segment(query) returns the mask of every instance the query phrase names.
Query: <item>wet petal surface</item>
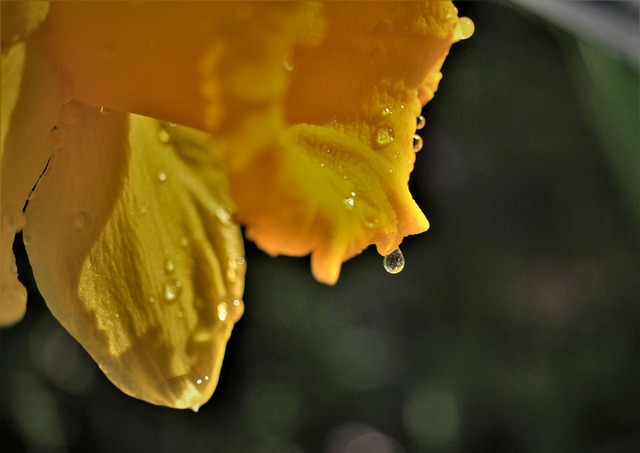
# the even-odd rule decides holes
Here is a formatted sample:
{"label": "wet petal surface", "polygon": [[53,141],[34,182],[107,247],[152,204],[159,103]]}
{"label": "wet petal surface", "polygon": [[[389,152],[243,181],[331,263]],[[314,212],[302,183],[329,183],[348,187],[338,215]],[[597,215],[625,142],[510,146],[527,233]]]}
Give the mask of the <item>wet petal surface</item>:
{"label": "wet petal surface", "polygon": [[226,193],[226,182],[215,156],[206,149],[214,146],[205,134],[148,118],[92,108],[73,101],[61,108],[56,124],[64,136],[64,143],[55,150],[48,167],[31,198],[26,214],[25,241],[38,286],[53,313],[93,357],[111,381],[128,394],[155,404],[181,408],[197,408],[209,399],[215,388],[226,344],[233,325],[243,312],[244,257],[240,229],[229,219],[231,205]]}

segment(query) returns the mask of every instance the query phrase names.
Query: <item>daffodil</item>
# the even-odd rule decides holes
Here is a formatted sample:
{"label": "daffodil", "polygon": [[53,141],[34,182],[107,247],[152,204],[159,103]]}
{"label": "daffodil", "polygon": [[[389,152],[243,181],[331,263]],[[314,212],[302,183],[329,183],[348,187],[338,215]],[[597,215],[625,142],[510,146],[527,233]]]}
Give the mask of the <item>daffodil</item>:
{"label": "daffodil", "polygon": [[451,1],[418,2],[241,3],[230,2],[2,2],[2,292],[0,320],[5,325],[18,321],[25,312],[26,292],[19,282],[11,247],[16,233],[21,230],[37,284],[52,313],[92,356],[111,381],[126,393],[158,405],[196,409],[213,394],[230,330],[241,315],[245,265],[240,225],[246,226],[246,236],[271,255],[311,256],[312,273],[321,283],[336,283],[342,263],[374,243],[383,256],[395,251],[404,237],[427,230],[428,222],[411,197],[407,184],[421,140],[415,133],[422,105],[432,98],[441,76],[440,69],[451,44],[472,34],[471,21],[459,18]]}

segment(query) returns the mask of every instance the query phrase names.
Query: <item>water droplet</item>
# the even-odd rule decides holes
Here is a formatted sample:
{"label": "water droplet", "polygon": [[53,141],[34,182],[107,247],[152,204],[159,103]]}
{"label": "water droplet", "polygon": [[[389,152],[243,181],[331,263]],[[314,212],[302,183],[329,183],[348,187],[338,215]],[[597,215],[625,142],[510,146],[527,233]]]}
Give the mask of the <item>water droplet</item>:
{"label": "water droplet", "polygon": [[374,34],[380,37],[388,36],[391,32],[392,27],[390,23],[384,22],[380,22],[373,27]]}
{"label": "water droplet", "polygon": [[101,115],[106,116],[110,114],[111,112],[112,111],[108,108],[104,106],[101,106],[99,109]]}
{"label": "water droplet", "polygon": [[245,258],[241,256],[240,256],[236,258],[236,263],[241,266],[245,264]]}
{"label": "water droplet", "polygon": [[375,141],[380,146],[384,146],[388,145],[394,141],[395,135],[394,131],[391,127],[383,126],[377,130]]}
{"label": "water droplet", "polygon": [[199,411],[200,405],[193,405],[191,408],[191,410],[195,413],[197,413]]}
{"label": "water droplet", "polygon": [[139,209],[139,212],[141,216],[145,216],[147,213],[149,208],[149,204],[147,203],[145,203],[141,205]]}
{"label": "water droplet", "polygon": [[464,40],[470,38],[473,34],[475,30],[475,26],[472,20],[466,17],[460,17],[454,31],[454,36],[453,36],[455,40]]}
{"label": "water droplet", "polygon": [[148,301],[150,304],[154,304],[156,301],[156,300],[155,296],[150,296],[148,300]]}
{"label": "water droplet", "polygon": [[354,192],[350,192],[350,196],[346,198],[343,199],[343,203],[349,208],[353,208],[355,204],[355,199],[356,193]]}
{"label": "water droplet", "polygon": [[164,269],[167,274],[170,274],[174,272],[175,270],[175,264],[172,259],[171,260],[170,258],[166,260]]}
{"label": "water droplet", "polygon": [[80,230],[90,226],[92,222],[91,215],[84,211],[79,211],[75,216],[73,220],[73,224],[74,228]]}
{"label": "water droplet", "polygon": [[218,317],[220,321],[224,321],[226,320],[228,315],[227,304],[226,302],[222,302],[217,305],[217,309]]}
{"label": "water droplet", "polygon": [[235,299],[233,302],[233,305],[236,307],[240,307],[242,303],[239,299]]}
{"label": "water droplet", "polygon": [[174,301],[180,296],[182,288],[181,289],[182,283],[179,281],[172,281],[165,284],[164,291],[164,295],[166,302],[170,302]]}
{"label": "water droplet", "polygon": [[293,71],[295,67],[294,66],[293,60],[294,56],[294,52],[293,51],[289,51],[285,53],[283,61],[284,68],[288,71]]}
{"label": "water droplet", "polygon": [[171,128],[172,126],[172,128],[177,126],[177,123],[170,122],[168,123]]}
{"label": "water droplet", "polygon": [[159,127],[157,135],[159,141],[164,144],[167,144],[171,142],[171,137],[167,130],[163,127]]}
{"label": "water droplet", "polygon": [[422,115],[421,115],[416,118],[416,130],[420,130],[423,129],[426,123],[426,120],[424,116]]}
{"label": "water droplet", "polygon": [[196,380],[196,384],[199,385],[200,385],[209,380],[209,376],[207,375],[206,375],[202,378],[200,378]]}
{"label": "water droplet", "polygon": [[423,146],[423,140],[421,136],[417,134],[416,133],[413,137],[413,148],[414,152],[417,152],[421,150]]}
{"label": "water droplet", "polygon": [[393,108],[390,106],[388,106],[384,108],[381,113],[382,113],[382,116],[388,116],[392,114],[393,114]]}
{"label": "water droplet", "polygon": [[160,172],[158,175],[158,180],[162,183],[166,181],[168,176],[166,172],[164,171],[160,171]]}
{"label": "water droplet", "polygon": [[52,130],[49,132],[48,139],[50,146],[55,149],[61,148],[65,144],[66,140],[66,135],[64,131],[56,126],[54,126]]}
{"label": "water droplet", "polygon": [[187,237],[185,236],[181,236],[179,240],[179,243],[181,247],[186,247],[189,245],[189,241]]}
{"label": "water droplet", "polygon": [[33,238],[31,235],[25,234],[23,236],[23,241],[24,245],[28,246],[29,245],[33,243]]}
{"label": "water droplet", "polygon": [[396,274],[402,271],[405,265],[405,260],[403,255],[400,249],[398,248],[385,256],[383,262],[384,267],[387,272],[392,274]]}
{"label": "water droplet", "polygon": [[375,227],[378,223],[379,221],[377,217],[371,216],[367,216],[365,219],[365,227],[370,229]]}
{"label": "water droplet", "polygon": [[66,124],[71,125],[77,123],[80,116],[80,109],[77,103],[73,102],[69,102],[69,103],[62,105],[60,110],[59,117],[60,122]]}
{"label": "water droplet", "polygon": [[216,211],[216,215],[220,222],[226,225],[230,225],[232,223],[231,216],[231,210],[227,208],[228,209],[222,208],[217,208]]}

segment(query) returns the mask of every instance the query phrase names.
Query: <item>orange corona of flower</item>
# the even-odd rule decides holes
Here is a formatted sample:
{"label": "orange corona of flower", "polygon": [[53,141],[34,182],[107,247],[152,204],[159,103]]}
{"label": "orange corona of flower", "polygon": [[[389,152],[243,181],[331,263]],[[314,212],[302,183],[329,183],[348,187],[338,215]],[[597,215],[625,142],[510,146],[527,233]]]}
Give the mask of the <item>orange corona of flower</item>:
{"label": "orange corona of flower", "polygon": [[161,406],[197,408],[209,399],[215,387],[227,340],[243,309],[244,256],[239,224],[246,226],[246,235],[269,254],[311,255],[313,275],[321,282],[336,283],[342,263],[374,243],[383,256],[396,249],[405,236],[427,230],[428,222],[409,194],[407,183],[422,142],[414,135],[421,108],[433,96],[441,76],[439,70],[452,43],[473,33],[471,21],[459,18],[451,1],[430,0],[421,2],[51,2],[2,2],[2,293],[0,321],[8,325],[22,318],[27,294],[17,280],[11,248],[16,231],[21,230],[38,286],[53,314],[90,353],[108,377],[126,393]]}

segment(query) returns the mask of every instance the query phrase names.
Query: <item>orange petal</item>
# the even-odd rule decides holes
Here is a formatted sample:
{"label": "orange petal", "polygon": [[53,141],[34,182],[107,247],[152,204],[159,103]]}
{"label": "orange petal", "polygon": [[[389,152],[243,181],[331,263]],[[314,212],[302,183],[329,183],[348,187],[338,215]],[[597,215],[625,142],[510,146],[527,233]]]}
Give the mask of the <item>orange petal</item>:
{"label": "orange petal", "polygon": [[276,2],[54,2],[39,37],[42,45],[70,73],[76,84],[75,99],[91,106],[105,106],[116,110],[141,114],[202,129],[215,130],[261,113],[270,103],[281,102],[286,86],[286,72],[283,61],[292,44],[303,35],[311,39],[316,32],[300,20],[318,7],[310,3]]}
{"label": "orange petal", "polygon": [[281,127],[285,129],[280,140],[245,154],[229,153],[232,194],[238,206],[237,218],[247,225],[246,235],[271,254],[312,255],[312,271],[318,280],[331,284],[337,280],[342,263],[373,243],[383,255],[395,250],[405,236],[422,232],[428,228],[428,222],[411,197],[407,184],[420,143],[414,136],[421,105],[433,95],[440,77],[440,67],[452,43],[460,38],[458,12],[450,2],[325,2],[325,35],[320,45],[298,46],[290,63],[291,78]]}

